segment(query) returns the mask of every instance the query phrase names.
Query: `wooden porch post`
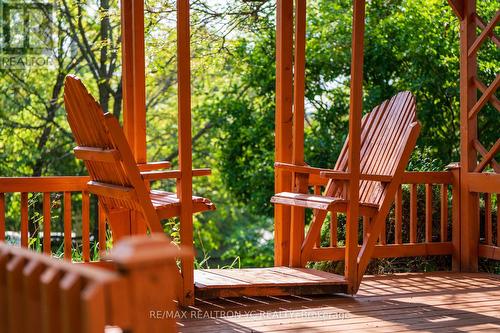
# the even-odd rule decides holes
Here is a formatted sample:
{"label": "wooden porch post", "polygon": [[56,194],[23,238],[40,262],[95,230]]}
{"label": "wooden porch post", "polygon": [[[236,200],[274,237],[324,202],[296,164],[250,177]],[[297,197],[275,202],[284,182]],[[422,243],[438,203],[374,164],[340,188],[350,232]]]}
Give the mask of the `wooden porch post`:
{"label": "wooden porch post", "polygon": [[[144,26],[144,4],[143,0],[121,0],[122,55],[122,84],[123,106],[123,129],[133,153],[137,163],[147,163],[146,142],[146,110],[145,65]],[[123,228],[129,231],[125,234],[141,234],[145,233],[147,228],[141,215],[130,210],[128,213],[117,216],[107,216],[108,220],[118,220],[120,225],[124,225],[127,219],[129,225]]]}
{"label": "wooden porch post", "polygon": [[[304,124],[305,112],[304,108],[305,100],[305,80],[306,20],[306,0],[296,0],[295,19],[296,20],[295,35],[294,87],[293,128],[293,145],[292,160],[294,165],[304,165]],[[297,267],[305,265],[305,263],[301,263],[301,250],[304,239],[305,217],[305,209],[294,205],[291,210],[290,257],[290,266]],[[293,181],[296,192],[303,193],[307,193],[308,189],[308,177],[303,175],[301,176],[294,174]]]}
{"label": "wooden porch post", "polygon": [[[177,0],[177,59],[178,71],[177,75],[178,79],[178,123],[179,167],[181,174],[177,184],[177,194],[180,200],[180,233],[181,245],[191,248],[193,247],[192,185],[192,147],[191,118],[191,89],[190,82],[191,78],[190,67],[190,23],[189,0]],[[185,259],[181,262],[181,270],[183,281],[183,297],[180,301],[182,305],[190,305],[194,304],[194,258]]]}
{"label": "wooden porch post", "polygon": [[146,163],[147,159],[146,152],[146,103],[145,80],[145,58],[144,35],[144,4],[143,0],[121,0],[122,50],[123,72],[123,123],[124,131],[136,159],[137,163]]}
{"label": "wooden porch post", "polygon": [[461,271],[474,272],[478,270],[479,213],[479,199],[478,194],[469,191],[468,180],[469,173],[474,171],[477,164],[477,154],[473,146],[473,140],[477,139],[477,114],[469,119],[469,112],[474,106],[477,100],[477,92],[474,84],[474,80],[477,74],[477,57],[475,53],[469,55],[469,49],[473,44],[476,39],[476,25],[474,17],[476,10],[476,0],[463,0],[462,10],[463,16],[461,20],[460,31],[460,136],[461,157],[460,162],[461,169],[460,174],[461,226]]}
{"label": "wooden porch post", "polygon": [[354,0],[352,43],[351,78],[350,97],[349,132],[349,154],[348,167],[350,174],[349,190],[348,191],[349,202],[347,208],[346,244],[345,259],[345,276],[349,284],[349,289],[350,293],[354,293],[358,285],[357,278],[358,234],[359,202],[360,162],[361,128],[361,123],[363,103],[363,72],[365,17],[365,0]]}
{"label": "wooden porch post", "polygon": [[[292,148],[293,144],[292,123],[292,94],[293,90],[292,73],[293,37],[293,2],[288,0],[277,0],[276,67],[276,111],[275,120],[276,124],[275,133],[275,162],[292,162]],[[275,205],[275,266],[289,266],[290,244],[290,229],[291,211],[290,207],[283,205]],[[292,190],[292,176],[290,172],[282,170],[275,170],[275,193]]]}

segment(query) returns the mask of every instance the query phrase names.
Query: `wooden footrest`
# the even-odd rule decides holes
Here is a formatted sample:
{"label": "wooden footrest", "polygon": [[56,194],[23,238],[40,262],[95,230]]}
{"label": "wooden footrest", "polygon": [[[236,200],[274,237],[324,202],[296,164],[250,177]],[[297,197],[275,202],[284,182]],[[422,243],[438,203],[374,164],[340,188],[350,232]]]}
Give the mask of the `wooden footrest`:
{"label": "wooden footrest", "polygon": [[312,269],[300,268],[278,267],[272,267],[270,268],[221,269],[213,269],[195,270],[194,276],[195,282],[195,293],[196,297],[204,299],[223,297],[258,296],[303,295],[322,294],[345,293],[347,289],[346,279],[342,276]]}

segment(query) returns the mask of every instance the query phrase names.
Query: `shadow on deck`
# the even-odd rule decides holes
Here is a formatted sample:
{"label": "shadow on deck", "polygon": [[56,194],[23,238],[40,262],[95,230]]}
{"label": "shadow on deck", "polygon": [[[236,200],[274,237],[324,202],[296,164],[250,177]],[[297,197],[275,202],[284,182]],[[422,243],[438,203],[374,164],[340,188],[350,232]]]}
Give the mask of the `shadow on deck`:
{"label": "shadow on deck", "polygon": [[449,332],[500,331],[500,277],[494,275],[475,273],[433,273],[403,274],[386,276],[366,277],[358,294],[353,297],[342,295],[291,296],[222,298],[211,300],[197,300],[197,305],[186,310],[186,314],[192,318],[182,320],[179,324],[179,331],[184,333],[193,332],[354,332],[361,330],[365,332],[400,332],[407,331],[430,332]]}

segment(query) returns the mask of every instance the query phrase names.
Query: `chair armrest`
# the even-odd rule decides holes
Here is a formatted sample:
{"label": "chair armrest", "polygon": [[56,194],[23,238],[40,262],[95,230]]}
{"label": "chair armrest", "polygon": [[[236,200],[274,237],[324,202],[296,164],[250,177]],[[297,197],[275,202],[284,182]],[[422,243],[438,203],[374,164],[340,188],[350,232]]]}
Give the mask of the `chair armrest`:
{"label": "chair armrest", "polygon": [[[336,180],[349,181],[351,176],[351,172],[335,171],[322,171],[320,174],[321,177]],[[360,179],[362,180],[373,181],[378,181],[383,183],[387,183],[391,181],[392,181],[393,177],[391,176],[386,175],[368,174],[360,174]]]}
{"label": "chair armrest", "polygon": [[276,169],[282,169],[287,171],[300,173],[309,174],[313,174],[320,175],[321,172],[330,171],[334,171],[330,169],[325,169],[312,167],[307,165],[298,165],[286,163],[279,162],[275,162],[275,165],[274,163]]}
{"label": "chair armrest", "polygon": [[167,161],[158,161],[160,162],[155,162],[141,163],[137,164],[137,166],[141,172],[154,171],[156,170],[167,169],[171,167],[171,162]]}
{"label": "chair armrest", "polygon": [[[168,170],[166,171],[149,171],[141,172],[141,176],[142,176],[144,180],[155,181],[153,180],[170,179],[180,179],[181,175],[181,170]],[[204,169],[192,169],[192,177],[203,176],[207,176],[211,174],[211,170],[206,168]]]}

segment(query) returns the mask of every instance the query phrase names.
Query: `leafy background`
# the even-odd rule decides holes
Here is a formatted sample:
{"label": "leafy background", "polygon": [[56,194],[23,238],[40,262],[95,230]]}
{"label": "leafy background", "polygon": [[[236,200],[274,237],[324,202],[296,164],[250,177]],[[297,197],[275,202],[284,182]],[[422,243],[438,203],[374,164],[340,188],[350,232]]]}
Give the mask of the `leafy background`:
{"label": "leafy background", "polygon": [[[275,1],[247,0],[215,1],[193,0],[192,5],[192,32],[193,158],[195,167],[209,167],[214,171],[212,177],[196,179],[194,187],[197,194],[211,198],[217,205],[217,211],[195,216],[195,241],[200,261],[205,265],[226,265],[238,260],[244,266],[265,266],[273,263],[273,211],[269,200],[273,192],[275,84]],[[62,87],[65,75],[73,73],[81,77],[106,112],[122,117],[120,19],[118,0],[58,1],[54,23],[57,44],[53,51],[54,64],[48,68],[30,68],[21,71],[0,69],[0,176],[83,175],[86,169],[72,156],[73,139],[65,119],[62,101]],[[423,129],[409,167],[413,170],[443,170],[448,163],[459,160],[459,24],[445,0],[373,0],[367,2],[367,15],[364,90],[365,112],[400,90],[409,90],[417,96],[418,113]],[[321,167],[333,166],[347,134],[348,126],[351,25],[352,1],[310,0],[308,4],[306,86],[306,162]],[[149,161],[169,159],[177,164],[177,112],[175,2],[171,0],[146,0],[145,5],[147,70],[147,144]],[[492,42],[486,42],[480,53],[480,76],[484,83],[491,82],[499,71],[499,51]],[[480,139],[489,148],[497,139],[500,120],[492,107],[487,106],[479,119]],[[19,212],[18,196],[8,196],[8,230],[18,230]],[[479,1],[481,16],[491,18],[497,9],[499,3],[494,0]],[[56,212],[53,217],[56,230],[61,215]],[[175,220],[168,229],[175,235]],[[32,205],[37,206],[37,198],[32,197]]]}

